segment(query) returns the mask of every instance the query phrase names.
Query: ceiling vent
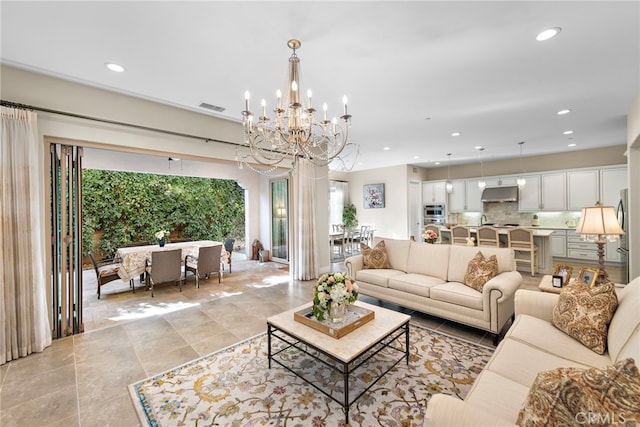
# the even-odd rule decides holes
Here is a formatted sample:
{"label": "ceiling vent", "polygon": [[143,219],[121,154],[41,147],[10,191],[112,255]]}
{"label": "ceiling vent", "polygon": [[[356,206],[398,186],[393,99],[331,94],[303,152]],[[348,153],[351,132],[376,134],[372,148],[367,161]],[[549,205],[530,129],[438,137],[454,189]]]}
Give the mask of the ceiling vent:
{"label": "ceiling vent", "polygon": [[203,108],[211,110],[217,112],[221,112],[225,111],[225,108],[203,102],[198,106],[201,108]]}

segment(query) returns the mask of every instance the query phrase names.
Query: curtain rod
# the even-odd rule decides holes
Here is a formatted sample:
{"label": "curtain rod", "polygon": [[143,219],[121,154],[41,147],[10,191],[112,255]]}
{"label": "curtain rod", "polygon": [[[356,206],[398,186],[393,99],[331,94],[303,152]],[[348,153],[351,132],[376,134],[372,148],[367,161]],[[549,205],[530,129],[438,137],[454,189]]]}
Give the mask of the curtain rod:
{"label": "curtain rod", "polygon": [[129,123],[105,119],[67,112],[23,104],[5,100],[0,100],[0,105],[6,107],[43,112],[98,122],[109,124],[123,126],[143,130],[161,133],[176,136],[194,139],[203,140],[205,143],[212,142],[227,144],[235,146],[242,146],[242,144],[223,140],[178,132]]}

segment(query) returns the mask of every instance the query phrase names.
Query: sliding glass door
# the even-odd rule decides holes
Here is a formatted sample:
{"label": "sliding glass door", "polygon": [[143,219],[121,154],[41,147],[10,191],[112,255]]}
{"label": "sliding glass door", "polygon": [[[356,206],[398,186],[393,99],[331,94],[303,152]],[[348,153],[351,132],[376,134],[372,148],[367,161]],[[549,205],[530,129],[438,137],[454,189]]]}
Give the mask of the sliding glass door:
{"label": "sliding glass door", "polygon": [[271,181],[271,240],[272,256],[274,261],[289,262],[288,223],[288,179],[277,180]]}

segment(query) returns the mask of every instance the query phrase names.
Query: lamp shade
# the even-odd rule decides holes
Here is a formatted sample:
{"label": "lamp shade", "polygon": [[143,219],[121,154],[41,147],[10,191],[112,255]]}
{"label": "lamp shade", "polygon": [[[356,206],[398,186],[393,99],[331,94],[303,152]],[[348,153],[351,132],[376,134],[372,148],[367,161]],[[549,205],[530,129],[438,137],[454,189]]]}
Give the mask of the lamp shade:
{"label": "lamp shade", "polygon": [[598,203],[593,207],[583,208],[581,217],[576,228],[576,232],[580,234],[591,235],[621,235],[625,234],[618,222],[616,213],[614,207],[610,206],[602,206]]}

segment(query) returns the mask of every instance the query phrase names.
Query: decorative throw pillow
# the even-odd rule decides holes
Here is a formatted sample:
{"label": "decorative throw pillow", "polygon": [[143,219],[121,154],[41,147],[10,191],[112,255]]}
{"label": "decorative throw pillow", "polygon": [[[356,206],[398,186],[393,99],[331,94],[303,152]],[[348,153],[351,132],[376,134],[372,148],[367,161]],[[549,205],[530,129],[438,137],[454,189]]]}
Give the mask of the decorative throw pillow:
{"label": "decorative throw pillow", "polygon": [[628,421],[635,425],[633,421],[640,419],[640,375],[632,358],[619,361],[615,365],[599,369],[560,368],[538,374],[518,415],[517,424],[524,427],[572,425],[606,426],[614,424],[624,424]]}
{"label": "decorative throw pillow", "polygon": [[374,248],[370,248],[368,245],[361,243],[361,250],[363,257],[364,264],[364,268],[375,269],[382,269],[391,268],[386,251],[385,243],[383,239]]}
{"label": "decorative throw pillow", "polygon": [[479,250],[476,255],[472,258],[468,264],[464,279],[464,284],[480,292],[482,292],[484,285],[492,278],[498,274],[498,264],[497,257],[493,255],[487,259],[483,255]]}
{"label": "decorative throw pillow", "polygon": [[554,326],[580,342],[598,354],[605,354],[608,326],[618,305],[618,302],[613,282],[590,288],[580,280],[576,280],[562,289],[557,303],[553,310],[552,321]]}

